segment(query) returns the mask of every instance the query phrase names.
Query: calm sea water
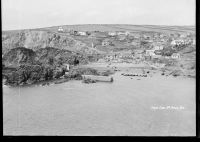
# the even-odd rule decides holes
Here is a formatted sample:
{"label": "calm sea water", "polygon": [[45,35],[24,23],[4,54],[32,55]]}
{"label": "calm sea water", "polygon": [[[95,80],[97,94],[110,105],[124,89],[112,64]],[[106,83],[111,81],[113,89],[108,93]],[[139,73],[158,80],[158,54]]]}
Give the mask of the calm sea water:
{"label": "calm sea water", "polygon": [[[196,132],[195,111],[195,79],[176,78],[160,76],[149,78],[141,78],[141,80],[137,80],[137,78],[133,78],[121,76],[119,72],[114,75],[114,83],[103,83],[85,84],[80,81],[72,81],[64,83],[47,86],[43,86],[12,88],[4,86],[3,89],[3,131],[4,135],[115,135],[152,136],[160,136],[185,135],[194,136]],[[173,109],[173,107],[181,107],[183,109]],[[160,109],[162,107],[167,107],[171,109]],[[157,107],[158,109],[151,109]]]}

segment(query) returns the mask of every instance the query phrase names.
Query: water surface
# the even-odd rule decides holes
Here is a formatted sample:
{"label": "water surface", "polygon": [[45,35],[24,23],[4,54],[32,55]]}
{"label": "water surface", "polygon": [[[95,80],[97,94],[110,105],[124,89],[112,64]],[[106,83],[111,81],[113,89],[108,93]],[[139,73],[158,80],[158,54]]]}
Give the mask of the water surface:
{"label": "water surface", "polygon": [[[140,78],[140,79],[121,76],[119,72],[114,75],[114,83],[103,83],[85,84],[80,81],[73,81],[47,86],[24,87],[12,88],[5,86],[3,88],[3,131],[4,135],[116,135],[149,136],[195,136],[196,132],[195,111],[195,79],[177,78],[162,76],[157,76],[146,78]],[[152,107],[160,107],[172,106],[177,107],[181,106],[185,109],[152,109]]]}

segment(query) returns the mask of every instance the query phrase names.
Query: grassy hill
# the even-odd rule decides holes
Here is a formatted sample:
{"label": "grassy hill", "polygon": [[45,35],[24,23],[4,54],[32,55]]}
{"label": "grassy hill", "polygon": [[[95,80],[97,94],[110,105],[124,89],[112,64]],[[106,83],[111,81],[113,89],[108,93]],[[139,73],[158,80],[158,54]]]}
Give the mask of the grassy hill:
{"label": "grassy hill", "polygon": [[[54,27],[49,27],[33,29],[7,31],[2,31],[2,48],[3,54],[7,53],[9,50],[18,47],[25,47],[34,51],[43,48],[48,47],[52,47],[60,49],[63,49],[79,53],[88,54],[98,54],[107,53],[114,50],[118,48],[123,49],[132,48],[128,42],[129,41],[120,41],[116,38],[114,39],[103,33],[96,33],[94,38],[89,38],[89,36],[76,36],[68,35],[64,33],[58,33],[57,31],[59,26],[52,26]],[[153,25],[139,25],[117,24],[87,24],[85,25],[60,25],[66,30],[89,31],[98,31],[102,32],[115,31],[127,31],[140,33],[142,34],[146,32],[151,33],[155,33],[155,32],[168,34],[169,33],[191,33],[195,34],[195,26],[175,26]],[[109,46],[103,47],[101,44],[104,39],[108,39],[112,41],[116,46]],[[92,43],[94,44],[95,48],[92,48]]]}

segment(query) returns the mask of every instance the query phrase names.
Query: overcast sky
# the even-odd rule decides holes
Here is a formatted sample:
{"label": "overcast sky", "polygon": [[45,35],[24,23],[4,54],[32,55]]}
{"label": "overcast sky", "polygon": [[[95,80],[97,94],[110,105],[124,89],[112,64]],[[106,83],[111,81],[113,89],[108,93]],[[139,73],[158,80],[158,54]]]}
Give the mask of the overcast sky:
{"label": "overcast sky", "polygon": [[133,24],[137,25],[141,24],[152,25],[195,25],[195,0],[2,0],[2,26],[3,30],[19,29],[34,28],[63,25],[82,24]]}

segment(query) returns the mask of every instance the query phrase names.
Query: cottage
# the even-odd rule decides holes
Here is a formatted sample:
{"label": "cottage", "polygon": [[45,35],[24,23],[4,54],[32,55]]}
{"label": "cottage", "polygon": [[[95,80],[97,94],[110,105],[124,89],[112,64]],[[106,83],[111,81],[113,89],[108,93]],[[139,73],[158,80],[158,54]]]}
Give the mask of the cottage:
{"label": "cottage", "polygon": [[126,30],[125,35],[129,35],[130,33],[131,32],[127,31]]}
{"label": "cottage", "polygon": [[157,50],[163,50],[163,46],[156,46],[152,49]]}
{"label": "cottage", "polygon": [[163,56],[159,55],[153,55],[152,58],[157,59],[161,58]]}
{"label": "cottage", "polygon": [[106,60],[112,60],[113,59],[113,55],[109,55],[111,54],[107,55],[104,57]]}
{"label": "cottage", "polygon": [[176,59],[180,59],[180,54],[178,53],[173,53],[171,56],[171,58]]}
{"label": "cottage", "polygon": [[87,33],[82,31],[79,31],[78,33],[79,35],[83,35],[83,36],[87,35]]}
{"label": "cottage", "polygon": [[72,30],[70,30],[70,35],[77,35],[78,33],[78,31]]}
{"label": "cottage", "polygon": [[117,35],[126,35],[126,32],[122,31],[117,32]]}
{"label": "cottage", "polygon": [[174,39],[171,43],[172,46],[176,45],[176,41]]}
{"label": "cottage", "polygon": [[109,39],[104,39],[102,42],[102,46],[107,46],[111,44],[111,40],[110,42]]}
{"label": "cottage", "polygon": [[111,36],[116,36],[118,34],[115,32],[108,32],[108,35]]}
{"label": "cottage", "polygon": [[173,40],[171,43],[172,46],[178,45],[178,46],[186,43],[185,42],[185,41],[181,39],[179,40]]}
{"label": "cottage", "polygon": [[58,32],[64,32],[64,29],[61,27],[59,27],[58,30]]}
{"label": "cottage", "polygon": [[125,52],[118,54],[118,56],[117,57],[122,59],[127,58],[128,58],[131,59],[129,58],[133,59],[134,55],[133,56],[132,52]]}
{"label": "cottage", "polygon": [[146,55],[149,56],[154,56],[155,55],[154,51],[156,50],[146,50]]}
{"label": "cottage", "polygon": [[102,46],[108,46],[110,44],[109,41],[103,41],[102,44]]}

